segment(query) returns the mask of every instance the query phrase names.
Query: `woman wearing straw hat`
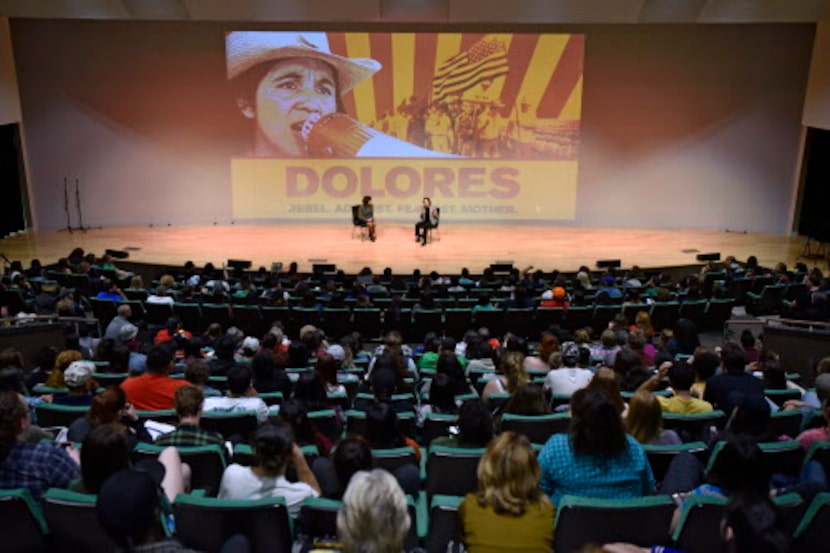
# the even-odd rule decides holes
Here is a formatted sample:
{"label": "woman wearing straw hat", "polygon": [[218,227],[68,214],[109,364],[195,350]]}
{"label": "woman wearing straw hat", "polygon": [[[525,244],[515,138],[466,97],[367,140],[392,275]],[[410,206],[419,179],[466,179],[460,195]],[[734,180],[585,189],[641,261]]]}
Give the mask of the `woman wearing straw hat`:
{"label": "woman wearing straw hat", "polygon": [[293,158],[308,157],[307,128],[304,136],[303,127],[326,115],[344,111],[341,96],[377,72],[382,66],[377,60],[363,58],[347,58],[331,53],[325,32],[278,32],[236,31],[226,35],[227,77],[235,84],[237,103],[244,116],[255,122],[252,156],[259,157]]}

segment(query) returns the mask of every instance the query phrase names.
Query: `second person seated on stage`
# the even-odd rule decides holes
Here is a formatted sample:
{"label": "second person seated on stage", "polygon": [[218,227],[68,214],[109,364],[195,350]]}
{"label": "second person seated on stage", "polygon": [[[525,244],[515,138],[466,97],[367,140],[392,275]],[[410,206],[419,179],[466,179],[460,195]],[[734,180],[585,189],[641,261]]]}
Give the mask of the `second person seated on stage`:
{"label": "second person seated on stage", "polygon": [[428,231],[433,228],[437,227],[439,223],[440,208],[432,206],[430,197],[424,197],[422,203],[422,207],[420,211],[419,220],[415,226],[415,232],[416,242],[420,241],[422,246],[426,245]]}

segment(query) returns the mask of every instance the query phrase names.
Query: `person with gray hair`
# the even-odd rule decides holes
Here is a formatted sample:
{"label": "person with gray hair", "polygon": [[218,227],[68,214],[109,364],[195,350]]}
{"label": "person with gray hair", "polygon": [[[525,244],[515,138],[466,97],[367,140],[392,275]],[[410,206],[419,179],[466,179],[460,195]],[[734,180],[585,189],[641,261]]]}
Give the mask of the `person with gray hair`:
{"label": "person with gray hair", "polygon": [[117,315],[109,323],[106,328],[104,337],[109,339],[116,340],[120,340],[120,332],[122,327],[130,323],[130,319],[132,316],[131,305],[122,302],[117,309]]}
{"label": "person with gray hair", "polygon": [[406,497],[394,476],[380,468],[370,471],[359,471],[352,476],[343,498],[343,504],[337,514],[337,525],[338,535],[344,553],[399,553],[404,550],[404,539],[410,528],[411,522],[408,514]]}

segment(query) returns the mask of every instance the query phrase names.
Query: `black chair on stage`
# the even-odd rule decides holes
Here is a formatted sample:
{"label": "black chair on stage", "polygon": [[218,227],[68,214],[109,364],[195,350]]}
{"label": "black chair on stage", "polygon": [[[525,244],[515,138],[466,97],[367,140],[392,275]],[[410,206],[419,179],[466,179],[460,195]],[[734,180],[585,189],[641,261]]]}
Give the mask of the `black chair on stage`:
{"label": "black chair on stage", "polygon": [[359,229],[361,241],[365,240],[368,236],[367,223],[360,218],[359,214],[361,206],[360,204],[356,204],[351,206],[352,214],[352,238],[354,239],[356,230]]}

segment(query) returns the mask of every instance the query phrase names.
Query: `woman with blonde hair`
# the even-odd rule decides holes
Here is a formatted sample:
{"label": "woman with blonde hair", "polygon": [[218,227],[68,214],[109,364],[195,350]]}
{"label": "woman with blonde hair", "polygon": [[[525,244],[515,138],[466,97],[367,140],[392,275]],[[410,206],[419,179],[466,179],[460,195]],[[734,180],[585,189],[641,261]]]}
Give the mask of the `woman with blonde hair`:
{"label": "woman with blonde hair", "polygon": [[540,491],[540,466],[527,438],[510,430],[500,434],[490,442],[478,465],[478,491],[467,495],[458,508],[462,539],[469,553],[481,553],[511,551],[551,551],[553,543],[554,522],[554,508],[548,497]]}
{"label": "woman with blonde hair", "polygon": [[657,445],[676,445],[683,442],[674,430],[664,430],[662,426],[663,418],[660,404],[655,395],[646,390],[638,390],[631,398],[629,402],[629,410],[625,420],[625,426],[627,433],[633,436],[640,444]]}
{"label": "woman with blonde hair", "polygon": [[482,399],[487,399],[490,395],[507,393],[512,394],[523,385],[529,382],[530,378],[524,367],[524,354],[517,351],[508,351],[503,355],[498,371],[500,374],[488,382],[485,386],[482,393]]}

